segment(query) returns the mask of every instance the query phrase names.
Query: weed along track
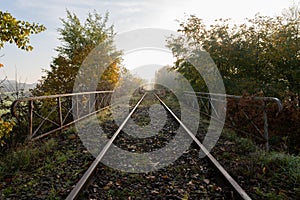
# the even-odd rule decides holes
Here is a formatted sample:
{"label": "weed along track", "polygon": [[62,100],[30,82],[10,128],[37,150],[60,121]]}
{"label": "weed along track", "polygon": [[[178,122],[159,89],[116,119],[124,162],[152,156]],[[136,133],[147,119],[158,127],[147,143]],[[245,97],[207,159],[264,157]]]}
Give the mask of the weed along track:
{"label": "weed along track", "polygon": [[[225,170],[219,163],[206,149],[198,139],[206,134],[203,127],[199,127],[195,136],[186,125],[181,120],[182,114],[177,101],[170,103],[170,109],[163,99],[151,92],[146,93],[135,103],[131,103],[130,111],[123,121],[118,125],[108,111],[101,123],[101,127],[104,131],[108,142],[101,149],[98,153],[96,158],[85,173],[72,189],[67,198],[68,199],[251,199],[234,179]],[[158,152],[162,149],[166,149],[161,154],[157,160],[153,159],[149,162],[148,156],[145,156],[145,162],[138,156],[134,156],[139,154],[152,155],[151,152]],[[127,152],[130,156],[126,157],[127,154],[119,153],[115,149],[121,149]],[[180,155],[176,157],[176,153],[178,148],[184,149]],[[185,149],[182,147],[188,143],[184,140],[191,140],[191,144]],[[203,158],[199,157],[200,150],[207,155]],[[149,127],[149,124],[151,128],[138,129],[135,127]],[[178,141],[173,145],[168,145],[175,140]],[[172,155],[175,159],[172,163]],[[176,132],[180,129],[183,132]],[[194,118],[191,114],[189,117]],[[101,161],[105,161],[103,165]]]}

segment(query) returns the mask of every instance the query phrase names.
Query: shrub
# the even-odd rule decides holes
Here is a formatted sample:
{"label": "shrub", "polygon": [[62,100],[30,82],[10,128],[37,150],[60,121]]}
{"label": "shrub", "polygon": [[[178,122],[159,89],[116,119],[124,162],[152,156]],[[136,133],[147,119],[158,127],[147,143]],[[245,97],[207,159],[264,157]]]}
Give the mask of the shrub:
{"label": "shrub", "polygon": [[10,137],[10,133],[13,129],[14,125],[15,127],[15,122],[11,120],[9,121],[4,121],[0,116],[0,145],[3,146],[7,143],[5,141]]}
{"label": "shrub", "polygon": [[[270,144],[273,149],[288,151],[290,153],[298,154],[300,151],[300,108],[294,102],[288,101],[283,101],[283,109],[278,113],[278,106],[274,103],[267,103],[266,108],[268,119],[268,126],[269,138]],[[253,100],[254,97],[250,96],[245,96],[238,100],[232,99],[228,99],[227,110],[226,123],[229,124],[237,129],[237,134],[250,138],[256,142],[261,144],[265,142],[262,135],[264,132],[264,125],[262,101]]]}

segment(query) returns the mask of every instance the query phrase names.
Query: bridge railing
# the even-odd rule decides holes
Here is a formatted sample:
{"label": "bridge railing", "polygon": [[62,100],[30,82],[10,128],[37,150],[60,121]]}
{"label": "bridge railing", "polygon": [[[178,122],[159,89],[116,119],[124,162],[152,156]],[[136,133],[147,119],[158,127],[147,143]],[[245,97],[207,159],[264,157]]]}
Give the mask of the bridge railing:
{"label": "bridge railing", "polygon": [[111,96],[114,91],[96,91],[92,92],[87,92],[64,94],[45,96],[31,97],[19,99],[13,102],[11,109],[12,115],[17,118],[18,121],[22,121],[22,125],[28,130],[28,140],[36,140],[63,129],[77,122],[106,108],[110,103]]}
{"label": "bridge railing", "polygon": [[[268,108],[267,110],[269,104],[276,104],[277,109],[277,113],[281,111],[283,107],[281,102],[278,98],[272,97],[248,97],[232,95],[211,93],[199,92],[192,92],[186,91],[185,94],[187,97],[196,95],[197,99],[197,102],[193,101],[187,101],[190,107],[195,109],[197,105],[200,110],[200,114],[208,117],[218,122],[223,123],[219,117],[221,117],[220,112],[224,112],[228,115],[230,115],[226,117],[225,125],[236,130],[245,134],[246,135],[250,135],[261,141],[265,142],[265,149],[269,152],[269,139]],[[239,120],[243,120],[260,134],[254,134],[237,126],[234,121],[231,117],[237,113],[239,113],[238,117],[243,117]],[[262,120],[263,127],[259,126],[257,122],[261,122]],[[221,108],[217,107],[221,104]],[[252,112],[256,112],[255,116]],[[249,112],[251,109],[252,115]]]}

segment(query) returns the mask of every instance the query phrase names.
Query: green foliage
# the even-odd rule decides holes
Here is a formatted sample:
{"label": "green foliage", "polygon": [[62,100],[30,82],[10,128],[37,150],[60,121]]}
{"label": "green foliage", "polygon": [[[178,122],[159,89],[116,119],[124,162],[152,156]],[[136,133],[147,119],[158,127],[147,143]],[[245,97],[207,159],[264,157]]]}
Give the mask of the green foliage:
{"label": "green foliage", "polygon": [[200,90],[205,87],[205,83],[201,81],[196,82],[199,78],[188,59],[192,57],[201,61],[199,50],[204,50],[209,53],[219,70],[223,78],[227,93],[236,94],[241,94],[245,91],[251,94],[262,93],[267,96],[275,96],[283,98],[287,95],[286,90],[299,97],[300,85],[300,75],[299,66],[300,62],[299,27],[300,23],[299,10],[295,7],[282,16],[271,17],[256,15],[253,19],[249,19],[243,24],[239,25],[231,23],[229,19],[220,19],[208,27],[204,24],[202,20],[192,15],[185,21],[181,22],[179,31],[184,35],[176,38],[170,38],[168,45],[177,59],[175,66],[175,70],[177,70],[185,76],[196,90]]}
{"label": "green foliage", "polygon": [[[61,19],[63,27],[58,29],[62,45],[56,48],[58,56],[54,58],[50,67],[50,70],[45,70],[46,74],[37,86],[33,91],[33,95],[47,95],[54,94],[71,93],[73,90],[74,81],[80,67],[82,66],[83,62],[89,54],[93,53],[95,57],[99,57],[103,58],[97,63],[92,63],[89,67],[90,72],[88,72],[94,82],[101,78],[102,82],[99,81],[99,90],[108,90],[114,87],[118,80],[120,57],[119,59],[120,52],[116,51],[112,44],[112,40],[114,35],[113,26],[107,26],[108,18],[108,12],[103,17],[96,13],[89,13],[84,23],[81,23],[78,17],[74,14],[68,11],[66,19]],[[93,77],[93,75],[97,74],[97,70],[103,70],[107,67],[106,71],[102,75],[102,77]],[[101,49],[96,52],[95,48],[101,45]]]}
{"label": "green foliage", "polygon": [[287,101],[283,101],[283,110],[276,115],[276,109],[270,107],[268,110],[270,111],[269,118],[269,128],[271,133],[270,138],[271,136],[271,144],[277,148],[278,148],[289,153],[298,155],[300,152],[300,133],[299,129],[300,125],[300,107],[297,107],[293,102]]}
{"label": "green foliage", "polygon": [[51,139],[47,141],[40,147],[36,147],[28,145],[29,144],[20,147],[17,149],[7,152],[6,153],[6,154],[1,156],[0,165],[0,178],[8,174],[13,174],[19,171],[20,170],[30,170],[32,166],[33,165],[42,157],[48,154],[57,144],[55,140]]}
{"label": "green foliage", "polygon": [[69,130],[69,131],[59,135],[61,136],[41,140],[30,143],[23,144],[0,155],[0,180],[1,184],[0,193],[0,199],[7,199],[11,198],[24,199],[32,199],[36,198],[43,199],[62,199],[66,197],[70,191],[68,189],[78,181],[78,176],[81,176],[87,169],[94,158],[89,153],[84,151],[85,150],[80,141],[70,139],[69,140],[65,138],[75,133]]}
{"label": "green foliage", "polygon": [[[300,157],[278,152],[267,152],[259,150],[251,140],[241,137],[232,131],[225,129],[218,144],[225,149],[217,154],[217,159],[223,162],[227,162],[229,164],[224,164],[225,169],[235,177],[244,177],[244,186],[248,194],[254,199],[299,199],[300,192]],[[219,143],[224,136],[225,142]],[[212,152],[215,156],[216,153]]]}
{"label": "green foliage", "polygon": [[33,48],[30,44],[29,36],[32,34],[37,34],[47,29],[42,25],[40,25],[36,23],[31,23],[24,21],[18,20],[9,13],[0,11],[0,22],[1,20],[0,27],[0,49],[3,47],[6,42],[12,43],[16,44],[18,48],[23,49],[21,50],[31,51]]}
{"label": "green foliage", "polygon": [[[26,94],[23,89],[22,86],[16,86],[16,88],[12,87],[8,90],[11,92],[7,93],[1,93],[0,104],[0,140],[0,152],[2,152],[14,146],[18,143],[23,143],[27,135],[27,130],[28,121],[27,123],[28,115],[26,114],[19,114],[20,118],[15,118],[12,116],[11,109],[11,105],[13,101],[21,98],[26,96]],[[29,107],[23,103],[21,107]]]}
{"label": "green foliage", "polygon": [[[296,199],[299,197],[300,179],[300,156],[293,156],[281,153],[272,152],[268,154],[261,154],[258,162],[261,164],[261,167],[263,170],[265,180],[269,180],[269,185],[277,189],[276,193],[277,191],[276,197],[287,197],[293,195]],[[275,194],[267,193],[262,195],[268,198]],[[283,184],[286,187],[282,187]]]}

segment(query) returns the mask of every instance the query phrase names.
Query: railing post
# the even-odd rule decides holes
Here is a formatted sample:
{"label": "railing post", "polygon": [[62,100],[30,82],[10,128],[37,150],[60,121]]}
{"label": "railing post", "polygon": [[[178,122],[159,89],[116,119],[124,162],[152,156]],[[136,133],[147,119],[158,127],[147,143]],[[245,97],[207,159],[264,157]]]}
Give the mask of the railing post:
{"label": "railing post", "polygon": [[28,106],[29,110],[29,114],[28,115],[29,119],[28,123],[29,121],[29,127],[28,125],[29,131],[28,129],[29,133],[29,140],[33,139],[32,138],[33,128],[33,108],[34,110],[33,100],[31,100],[27,103],[29,103]]}
{"label": "railing post", "polygon": [[88,108],[88,113],[91,113],[91,96],[92,95],[88,94],[88,100],[87,104]]}
{"label": "railing post", "polygon": [[57,97],[57,104],[58,110],[59,124],[61,128],[63,125],[62,112],[61,105],[61,101],[60,97]]}
{"label": "railing post", "polygon": [[266,108],[266,103],[264,100],[263,111],[264,127],[264,137],[266,141],[265,144],[266,151],[269,152],[269,142],[268,127],[268,120]]}
{"label": "railing post", "polygon": [[76,97],[76,118],[79,118],[79,98],[77,94]]}

